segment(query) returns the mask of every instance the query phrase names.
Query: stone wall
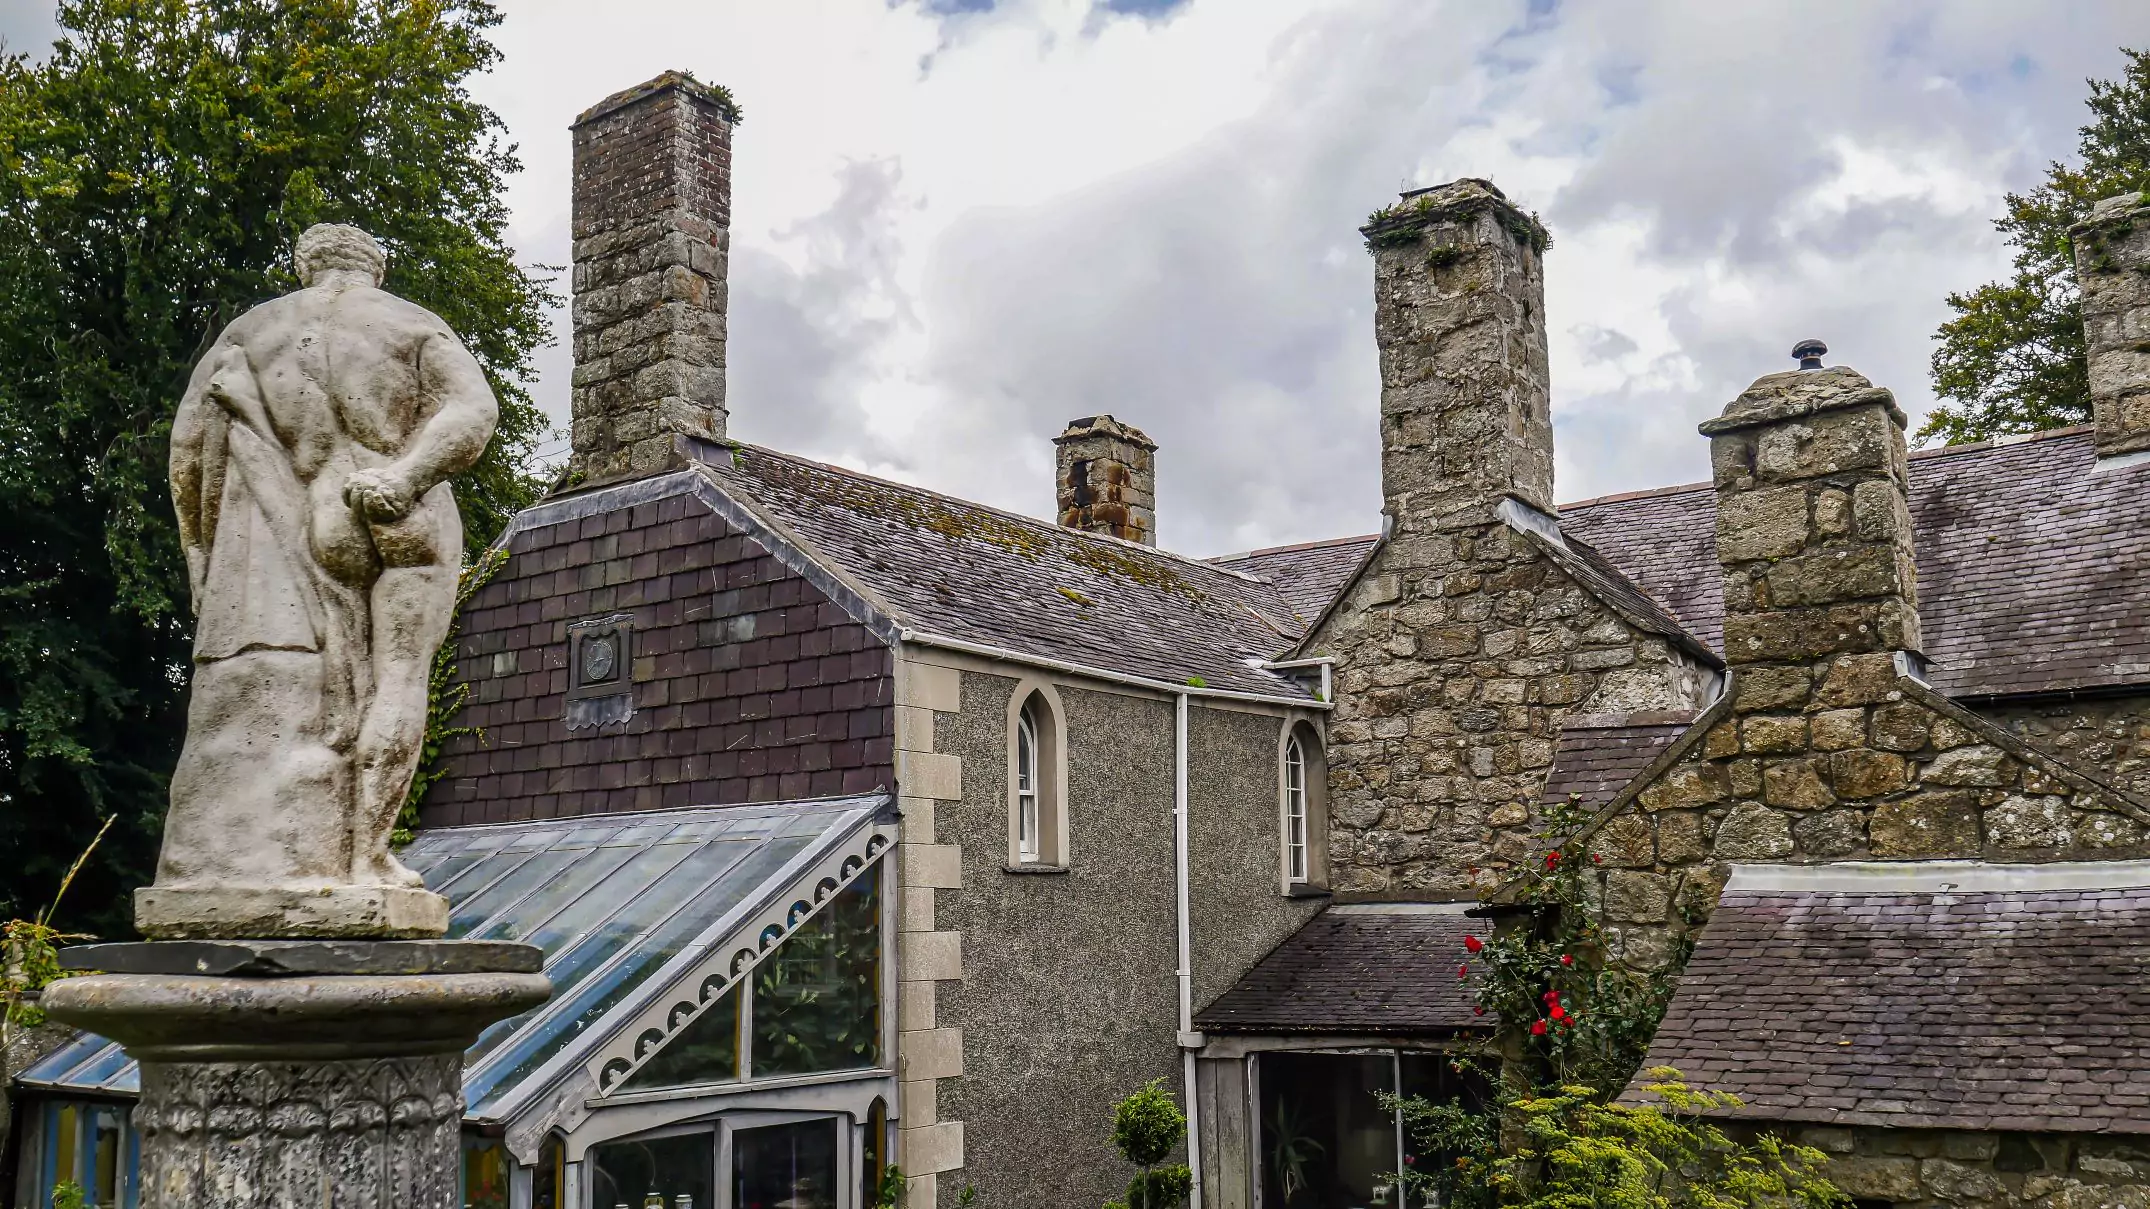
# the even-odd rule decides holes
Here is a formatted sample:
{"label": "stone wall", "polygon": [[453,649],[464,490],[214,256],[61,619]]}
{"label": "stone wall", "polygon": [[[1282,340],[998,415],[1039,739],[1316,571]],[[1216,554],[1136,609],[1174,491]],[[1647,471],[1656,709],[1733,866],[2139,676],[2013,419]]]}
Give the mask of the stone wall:
{"label": "stone wall", "polygon": [[1886,1205],[1894,1209],[2142,1209],[2150,1206],[2150,1140],[2102,1136],[1796,1125],[1782,1130],[1793,1140],[1829,1153],[1826,1175],[1862,1205]]}
{"label": "stone wall", "polygon": [[1707,917],[1730,863],[1979,858],[2008,861],[2135,857],[2150,852],[2150,813],[2093,777],[1943,697],[1916,678],[1918,632],[1905,491],[1904,421],[1887,392],[1842,368],[1765,376],[1708,425],[1719,497],[1718,544],[1726,581],[1726,648],[1732,671],[1729,693],[1601,815],[1592,845],[1603,861],[1601,900],[1618,956],[1635,967],[1661,968],[1674,952],[1673,937]]}
{"label": "stone wall", "polygon": [[2085,329],[2087,370],[2095,420],[2097,449],[2102,458],[2150,450],[2150,199],[2133,192],[2100,201],[2089,218],[2071,228]]}
{"label": "stone wall", "polygon": [[1499,870],[1523,859],[1531,822],[1565,714],[1696,708],[1695,666],[1665,638],[1641,632],[1557,565],[1544,544],[1500,518],[1517,500],[1542,517],[1552,509],[1552,453],[1542,275],[1543,228],[1484,181],[1466,180],[1406,196],[1364,229],[1375,263],[1376,332],[1381,362],[1382,474],[1389,533],[1358,581],[1305,648],[1335,657],[1337,706],[1329,731],[1331,885],[1339,893],[1456,896],[1499,881]]}
{"label": "stone wall", "polygon": [[573,129],[573,354],[571,480],[601,481],[652,474],[674,465],[673,437],[721,438],[725,433],[724,357],[732,128],[737,115],[727,95],[677,72],[608,98],[579,117]]}
{"label": "stone wall", "polygon": [[1056,518],[1059,525],[1154,546],[1156,542],[1155,453],[1157,446],[1140,430],[1118,422],[1109,414],[1073,420],[1056,439]]}
{"label": "stone wall", "polygon": [[2150,800],[2150,696],[2133,695],[1974,705],[1973,710],[2034,748],[2101,777],[2116,788],[2144,800]]}

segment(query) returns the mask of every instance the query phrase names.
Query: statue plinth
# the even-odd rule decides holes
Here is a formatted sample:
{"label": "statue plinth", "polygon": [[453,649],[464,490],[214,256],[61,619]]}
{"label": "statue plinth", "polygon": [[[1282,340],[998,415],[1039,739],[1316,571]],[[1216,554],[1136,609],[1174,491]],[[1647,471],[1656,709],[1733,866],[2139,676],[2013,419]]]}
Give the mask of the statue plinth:
{"label": "statue plinth", "polygon": [[63,965],[125,971],[61,980],[47,989],[43,1002],[51,1017],[116,1040],[141,1064],[141,1094],[133,1119],[141,1140],[143,1205],[157,1209],[266,1209],[306,1203],[334,1209],[455,1209],[460,1203],[461,1054],[485,1027],[544,1001],[551,993],[538,948],[478,941],[271,941],[173,941],[91,946],[63,952]]}
{"label": "statue plinth", "polygon": [[439,937],[448,929],[449,905],[446,899],[425,889],[371,885],[330,885],[312,889],[235,886],[148,886],[135,891],[136,926],[145,935],[157,938],[244,938],[266,936],[297,938],[366,937],[396,938]]}

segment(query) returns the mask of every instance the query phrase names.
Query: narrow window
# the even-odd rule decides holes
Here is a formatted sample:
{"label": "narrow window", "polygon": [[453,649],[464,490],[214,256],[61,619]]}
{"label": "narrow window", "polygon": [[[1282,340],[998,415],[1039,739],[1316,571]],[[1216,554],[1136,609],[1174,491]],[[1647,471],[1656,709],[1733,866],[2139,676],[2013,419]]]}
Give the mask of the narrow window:
{"label": "narrow window", "polygon": [[1304,748],[1299,737],[1295,733],[1287,742],[1285,754],[1285,830],[1287,877],[1291,882],[1305,882],[1309,876],[1307,766]]}
{"label": "narrow window", "polygon": [[1036,863],[1041,857],[1041,821],[1039,805],[1039,747],[1037,723],[1033,706],[1026,702],[1019,715],[1017,742],[1017,838],[1018,860],[1023,863]]}

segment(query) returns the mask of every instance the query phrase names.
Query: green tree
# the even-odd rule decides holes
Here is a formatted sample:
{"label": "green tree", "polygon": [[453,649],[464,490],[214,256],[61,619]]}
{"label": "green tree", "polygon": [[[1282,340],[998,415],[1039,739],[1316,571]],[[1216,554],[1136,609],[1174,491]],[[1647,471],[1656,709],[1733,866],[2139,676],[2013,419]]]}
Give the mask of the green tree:
{"label": "green tree", "polygon": [[66,925],[116,936],[129,930],[125,890],[150,879],[167,778],[182,738],[191,620],[166,480],[169,422],[192,364],[226,323],[253,304],[294,287],[288,256],[296,233],[316,221],[350,221],[371,230],[392,256],[386,287],[440,313],[478,356],[503,404],[499,434],[483,463],[455,483],[473,548],[487,542],[536,491],[529,459],[546,426],[521,384],[546,333],[547,280],[517,265],[504,239],[503,182],[518,166],[497,116],[470,96],[466,83],[499,57],[486,32],[500,19],[486,0],[62,0],[59,38],[45,60],[0,57],[0,512],[11,519],[0,533],[0,870],[0,916],[23,913],[19,888],[51,885],[106,816],[119,821],[69,901]]}
{"label": "green tree", "polygon": [[1140,1169],[1129,1184],[1124,1200],[1108,1202],[1106,1209],[1174,1209],[1185,1204],[1191,1192],[1192,1173],[1186,1164],[1161,1165],[1187,1135],[1187,1117],[1159,1081],[1153,1081],[1121,1101],[1115,1108],[1112,1142],[1126,1160]]}
{"label": "green tree", "polygon": [[1957,316],[1941,326],[1930,368],[1937,393],[1944,399],[1916,435],[1921,442],[1961,443],[2088,422],[2091,416],[2081,315],[2074,274],[2074,248],[2066,230],[2086,217],[2098,199],[2150,187],[2150,51],[2123,50],[2128,62],[2119,81],[2089,81],[2092,123],[2080,129],[2079,167],[2053,162],[2043,183],[2026,194],[2007,194],[2007,213],[1995,223],[2015,250],[2013,276],[1946,299]]}

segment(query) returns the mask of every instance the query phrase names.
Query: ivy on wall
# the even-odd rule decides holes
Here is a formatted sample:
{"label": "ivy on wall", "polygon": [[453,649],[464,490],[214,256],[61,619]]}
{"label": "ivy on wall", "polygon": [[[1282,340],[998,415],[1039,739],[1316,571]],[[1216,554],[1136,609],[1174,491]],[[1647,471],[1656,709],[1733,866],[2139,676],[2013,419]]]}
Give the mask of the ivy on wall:
{"label": "ivy on wall", "polygon": [[390,841],[398,847],[411,843],[418,823],[420,808],[431,786],[447,774],[440,757],[448,740],[469,734],[484,741],[482,728],[458,725],[455,720],[467,702],[471,685],[457,682],[458,667],[457,656],[464,609],[471,597],[493,579],[510,558],[504,545],[488,549],[459,572],[453,623],[434,657],[429,674],[426,725],[419,762]]}

